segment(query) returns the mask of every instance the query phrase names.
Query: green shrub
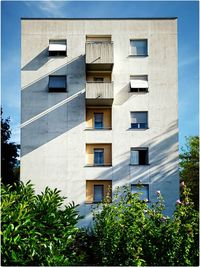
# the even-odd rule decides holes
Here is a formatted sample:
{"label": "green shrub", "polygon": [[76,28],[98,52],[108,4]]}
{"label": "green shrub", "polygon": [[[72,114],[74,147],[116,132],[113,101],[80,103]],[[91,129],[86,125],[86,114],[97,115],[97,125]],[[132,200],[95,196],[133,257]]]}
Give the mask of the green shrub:
{"label": "green shrub", "polygon": [[29,183],[25,184],[21,183],[14,188],[16,189],[2,185],[1,219],[2,221],[2,248],[1,246],[2,265],[25,265],[29,266],[34,265],[50,266],[57,265],[76,265],[81,264],[84,259],[84,253],[80,254],[73,251],[73,244],[76,237],[80,230],[75,226],[80,218],[76,210],[74,203],[68,205],[61,209],[61,206],[65,198],[60,196],[58,190],[52,190],[46,187],[45,192],[35,196],[33,186]]}
{"label": "green shrub", "polygon": [[184,185],[184,198],[181,202],[177,200],[176,210],[172,218],[164,216],[163,213],[165,207],[163,198],[159,191],[157,193],[158,198],[156,203],[149,207],[145,201],[140,200],[139,193],[132,194],[129,187],[125,187],[118,189],[111,204],[105,202],[100,205],[100,211],[94,211],[94,228],[93,228],[95,240],[93,247],[97,260],[96,264],[103,265],[134,265],[139,266],[143,265],[154,266],[198,266],[198,214],[189,198],[189,191]]}

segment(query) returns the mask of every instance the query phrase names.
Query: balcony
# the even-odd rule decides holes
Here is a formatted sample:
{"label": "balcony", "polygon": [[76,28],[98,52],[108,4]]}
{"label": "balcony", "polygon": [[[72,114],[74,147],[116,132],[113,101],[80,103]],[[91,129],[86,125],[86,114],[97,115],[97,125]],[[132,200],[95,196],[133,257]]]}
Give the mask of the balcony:
{"label": "balcony", "polygon": [[113,44],[111,41],[99,42],[93,42],[89,41],[91,42],[86,42],[86,62],[87,70],[106,70],[111,71],[113,66]]}
{"label": "balcony", "polygon": [[113,89],[113,82],[87,82],[86,85],[86,104],[89,105],[112,105],[114,96]]}

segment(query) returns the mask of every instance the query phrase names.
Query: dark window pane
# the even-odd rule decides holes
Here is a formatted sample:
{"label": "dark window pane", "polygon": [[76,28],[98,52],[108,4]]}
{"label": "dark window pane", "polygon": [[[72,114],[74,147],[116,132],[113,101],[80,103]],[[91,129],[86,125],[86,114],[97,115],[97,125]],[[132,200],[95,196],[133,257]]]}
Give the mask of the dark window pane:
{"label": "dark window pane", "polygon": [[104,186],[102,185],[94,185],[94,202],[102,202],[104,197]]}
{"label": "dark window pane", "polygon": [[49,76],[49,89],[52,93],[53,91],[57,92],[62,91],[62,92],[66,91],[66,76]]}
{"label": "dark window pane", "polygon": [[98,129],[102,129],[103,127],[103,113],[95,113],[94,116],[94,128]]}
{"label": "dark window pane", "polygon": [[94,165],[103,165],[104,163],[104,150],[102,149],[95,149],[94,152]]}

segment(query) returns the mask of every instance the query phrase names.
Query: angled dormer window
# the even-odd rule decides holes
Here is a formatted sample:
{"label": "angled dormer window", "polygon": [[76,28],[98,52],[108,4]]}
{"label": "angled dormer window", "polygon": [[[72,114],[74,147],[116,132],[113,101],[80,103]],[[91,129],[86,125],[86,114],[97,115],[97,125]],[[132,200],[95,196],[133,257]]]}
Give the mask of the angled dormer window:
{"label": "angled dormer window", "polygon": [[66,40],[49,40],[49,56],[66,56],[67,49]]}

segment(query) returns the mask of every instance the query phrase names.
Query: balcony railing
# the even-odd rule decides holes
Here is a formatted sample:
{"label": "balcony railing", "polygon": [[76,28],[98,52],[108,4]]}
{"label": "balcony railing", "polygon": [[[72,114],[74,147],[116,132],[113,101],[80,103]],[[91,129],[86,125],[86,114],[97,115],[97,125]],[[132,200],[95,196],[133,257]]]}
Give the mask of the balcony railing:
{"label": "balcony railing", "polygon": [[102,64],[108,65],[104,67],[106,68],[112,68],[113,62],[113,43],[111,42],[86,42],[86,64],[99,65],[97,64],[104,65]]}
{"label": "balcony railing", "polygon": [[113,100],[114,96],[113,87],[113,82],[87,82],[86,85],[86,100],[88,104],[97,104],[99,103],[103,104],[112,105]]}

